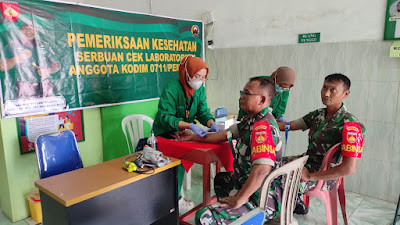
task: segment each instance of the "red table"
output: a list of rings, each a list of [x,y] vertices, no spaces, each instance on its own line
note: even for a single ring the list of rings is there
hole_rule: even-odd
[[[210,164],[216,161],[216,173],[220,172],[221,161],[227,171],[233,171],[233,158],[229,143],[225,142],[218,144],[201,143],[191,142],[181,142],[179,141],[166,139],[161,137],[157,137],[158,143],[158,150],[162,151],[165,155],[181,159],[183,166],[187,172],[194,163],[201,164],[203,167],[203,202],[191,210],[181,216],[180,217],[180,224],[189,224],[186,221],[193,216],[198,209],[202,207],[210,204],[216,201],[216,196],[211,197],[210,176]]]

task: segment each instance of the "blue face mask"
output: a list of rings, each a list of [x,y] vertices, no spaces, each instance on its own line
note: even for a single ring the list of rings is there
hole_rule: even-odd
[[[275,83],[275,90],[277,93],[281,93],[285,90],[279,86],[279,85]]]

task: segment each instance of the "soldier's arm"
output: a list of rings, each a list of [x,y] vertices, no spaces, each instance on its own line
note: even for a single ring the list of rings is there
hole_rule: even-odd
[[[285,131],[285,127],[287,123],[283,122],[281,122],[277,121],[278,127],[279,125],[279,130],[281,131]],[[290,129],[288,130],[298,130],[300,129],[293,120],[292,122],[291,120],[290,125]]]
[[[358,160],[362,154],[363,141],[362,132],[360,125],[356,122],[345,122],[342,132],[341,153],[343,157],[342,163],[334,168],[330,168],[327,170],[313,173],[309,173],[307,169],[303,169],[302,174],[302,178],[305,180],[330,180],[349,175],[355,173],[357,168]]]
[[[272,167],[271,165],[263,164],[257,164],[252,167],[252,168],[249,176],[244,185],[240,190],[235,196],[231,196],[220,199],[221,205],[222,206],[231,208],[235,209],[238,208],[247,202],[252,194],[258,189],[259,189],[263,182],[265,178],[270,172]]]
[[[246,182],[242,188],[237,194],[237,198],[239,202],[243,202],[243,204],[247,201],[248,201],[249,197],[258,189],[259,189],[263,182],[270,172],[272,168],[272,166],[271,165],[263,164],[257,164],[252,167],[252,168],[249,176]]]
[[[13,57],[8,59],[9,58],[1,58],[0,61],[1,59],[0,66],[0,70],[2,71],[6,71],[11,69],[17,65],[19,61],[18,60],[18,56]]]
[[[6,58],[4,57],[0,59],[0,70],[2,71],[6,71],[11,69],[14,67],[23,60],[28,59],[31,57],[32,57],[32,53],[30,50],[26,49],[19,54],[11,58]]]
[[[343,157],[343,159],[342,163],[338,166],[333,168],[329,168],[328,170],[311,173],[304,167],[302,173],[302,179],[306,181],[309,180],[331,180],[339,178],[345,176],[350,175],[356,172],[358,162],[358,158],[352,157]]]

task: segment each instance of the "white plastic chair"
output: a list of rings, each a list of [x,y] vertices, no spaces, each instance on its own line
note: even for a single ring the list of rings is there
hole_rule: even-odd
[[[130,154],[135,150],[139,140],[144,137],[143,125],[143,121],[147,121],[150,125],[151,129],[153,125],[153,119],[145,115],[139,114],[135,114],[133,115],[126,116],[123,120],[122,119],[121,126],[125,136],[129,151]],[[131,145],[130,146],[129,139],[131,143]],[[128,130],[128,135],[127,133]],[[132,151],[131,149],[132,146]]]
[[[293,211],[295,206],[297,194],[298,194],[301,175],[302,170],[309,156],[303,156],[271,172],[266,179],[265,179],[261,188],[260,201],[259,207],[251,211],[245,215],[236,220],[231,223],[231,225],[248,224],[264,224],[265,213],[267,205],[268,195],[272,181],[277,177],[281,175],[284,180],[285,187],[284,185],[282,200],[280,216],[280,225],[298,225],[297,220],[293,216]]]

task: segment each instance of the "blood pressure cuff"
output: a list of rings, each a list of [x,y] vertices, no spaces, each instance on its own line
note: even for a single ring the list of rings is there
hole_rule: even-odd
[[[256,121],[253,126],[251,141],[251,160],[253,164],[255,160],[259,161],[259,159],[266,160],[266,163],[261,164],[268,164],[274,167],[275,158],[276,160],[275,153],[275,146],[270,127],[269,123],[265,119],[260,121]]]
[[[354,157],[361,158],[362,153],[363,149],[363,136],[361,128],[358,122],[346,122],[344,125],[342,133],[342,138],[341,151],[343,156],[348,157]]]

